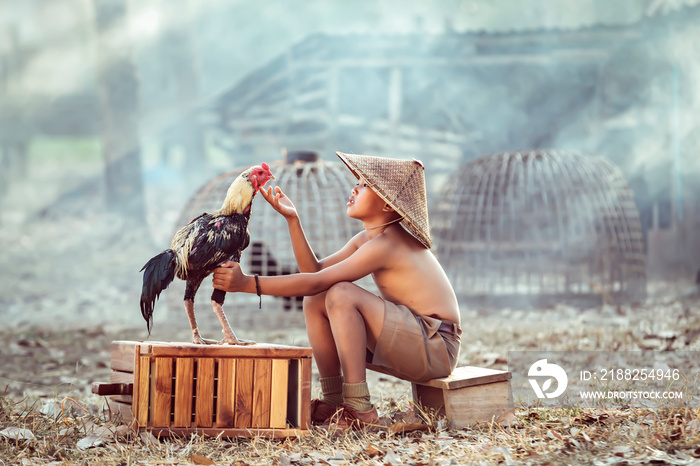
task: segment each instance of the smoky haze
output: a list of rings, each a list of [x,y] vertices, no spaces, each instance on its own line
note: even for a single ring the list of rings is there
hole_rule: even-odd
[[[634,192],[649,252],[649,277],[691,280],[700,265],[700,227],[696,117],[700,109],[700,31],[700,7],[695,0],[533,1],[524,6],[508,1],[454,0],[436,3],[394,0],[385,2],[266,1],[64,0],[0,1],[0,238],[13,248],[2,253],[1,312],[19,321],[34,322],[55,314],[58,321],[86,320],[138,323],[139,268],[154,253],[166,247],[182,208],[195,190],[216,174],[255,163],[281,159],[281,148],[316,150],[325,160],[334,160],[334,150],[421,159],[425,162],[430,200],[437,199],[459,165],[490,154],[519,150],[560,149],[602,156],[619,166]]]

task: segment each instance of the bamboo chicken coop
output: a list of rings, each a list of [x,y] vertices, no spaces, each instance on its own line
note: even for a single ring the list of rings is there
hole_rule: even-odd
[[[564,303],[581,306],[637,300],[645,296],[646,282],[644,245],[639,215],[630,189],[620,170],[610,162],[602,158],[565,152],[532,151],[499,154],[480,158],[462,165],[454,178],[461,182],[447,184],[431,213],[438,255],[462,302],[472,302],[490,305],[542,306]]]
[[[319,259],[331,254],[341,248],[363,226],[346,215],[346,203],[352,188],[357,181],[348,169],[340,162],[325,161],[319,158],[317,153],[308,151],[289,151],[284,160],[271,163],[270,168],[276,180],[267,186],[278,185],[295,205],[299,213],[309,243]],[[259,194],[253,202],[252,211],[249,223],[250,245],[242,252],[241,265],[244,273],[274,276],[298,272],[290,240],[286,221]],[[281,298],[269,296],[262,296],[262,310],[258,309],[258,296],[239,293],[228,293],[224,307],[228,318],[234,328],[255,328],[261,326],[268,328],[281,328],[304,325],[301,309],[302,297]],[[188,201],[177,222],[176,229],[203,212],[211,212],[219,208],[231,183],[247,166],[221,175],[204,184]],[[205,280],[197,297],[198,320],[205,324],[212,323],[212,328],[216,328],[216,318],[212,312],[209,297],[212,288],[210,280]],[[182,310],[181,293],[168,291],[168,304],[171,309]],[[373,283],[368,279],[362,279],[363,286],[372,288]]]

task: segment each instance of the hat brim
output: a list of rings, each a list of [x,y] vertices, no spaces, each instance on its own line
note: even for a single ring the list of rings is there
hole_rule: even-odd
[[[414,212],[412,216],[400,203],[400,197],[395,193],[389,192],[389,189],[381,184],[382,178],[375,169],[368,168],[380,164],[400,164],[406,167],[408,163],[412,168],[414,163],[423,168],[422,164],[417,161],[398,160],[379,157],[348,154],[336,151],[336,154],[350,170],[356,178],[363,178],[366,183],[379,197],[396,211],[402,218],[400,225],[426,248],[430,249],[432,244],[429,231],[427,212],[427,203],[425,197],[425,187],[422,170],[420,174],[421,189],[419,215]],[[392,167],[383,167],[390,169]]]

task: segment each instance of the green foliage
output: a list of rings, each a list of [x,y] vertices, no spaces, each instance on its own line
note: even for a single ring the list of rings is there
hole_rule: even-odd
[[[60,162],[65,163],[79,162],[92,164],[101,163],[101,144],[98,138],[82,137],[37,137],[32,140],[29,146],[28,155],[30,163]]]

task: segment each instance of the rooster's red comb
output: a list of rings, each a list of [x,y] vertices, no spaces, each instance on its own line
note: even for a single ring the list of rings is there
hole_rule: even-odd
[[[261,165],[264,170],[265,170],[269,173],[270,173],[270,169],[268,164],[264,162],[263,161]]]

